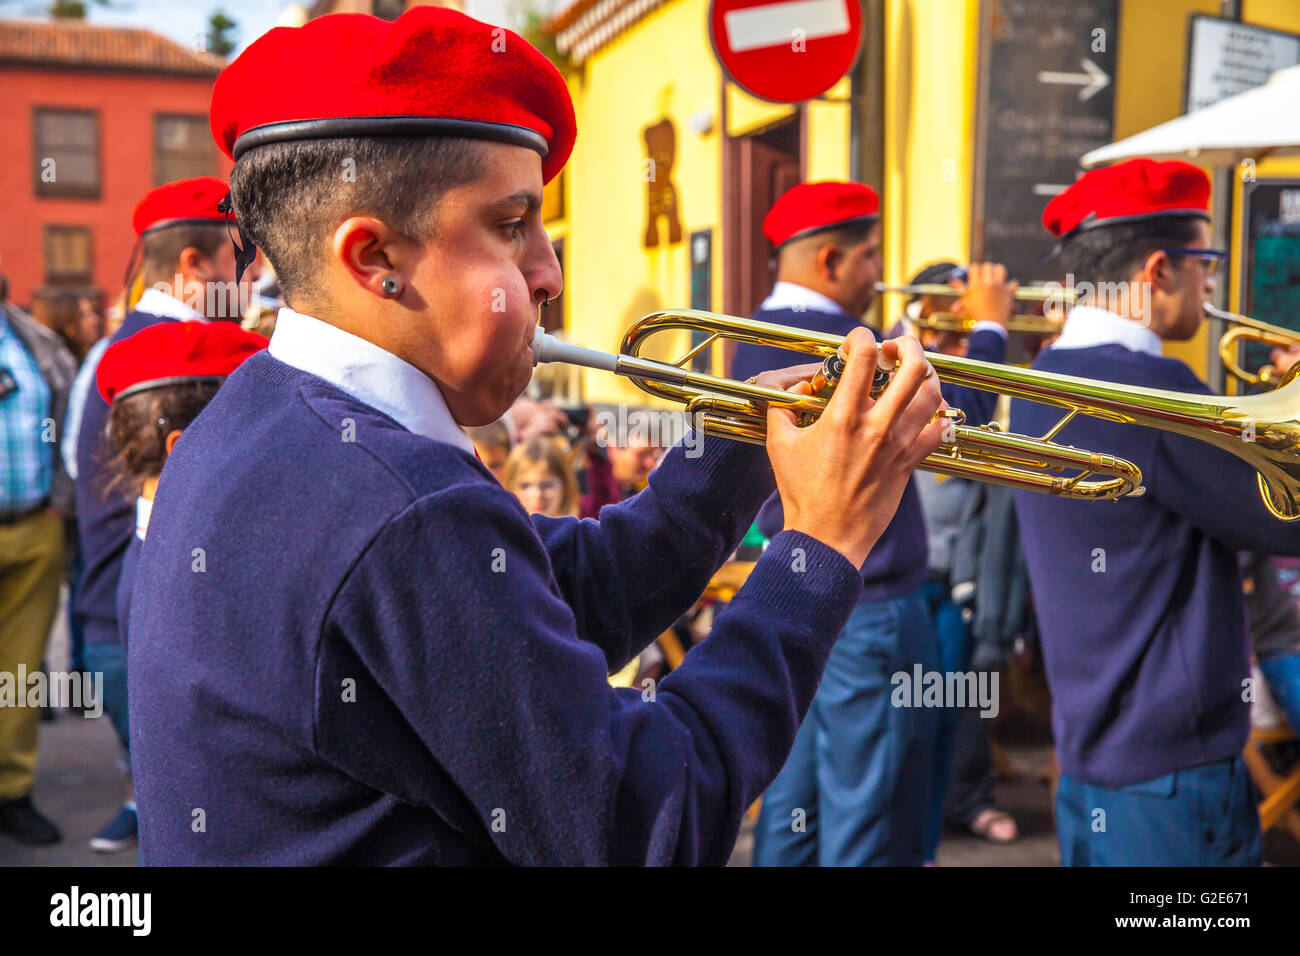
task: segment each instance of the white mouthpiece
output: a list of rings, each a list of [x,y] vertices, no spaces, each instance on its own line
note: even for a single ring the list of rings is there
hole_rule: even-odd
[[[535,331],[532,346],[535,364],[561,362],[599,369],[613,372],[617,372],[618,356],[616,355],[559,341],[538,326]]]

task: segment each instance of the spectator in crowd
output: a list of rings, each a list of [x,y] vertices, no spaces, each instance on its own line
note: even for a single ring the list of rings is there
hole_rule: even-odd
[[[1256,552],[1242,552],[1239,556],[1243,580],[1243,590],[1255,657],[1275,700],[1292,729],[1300,733],[1300,609],[1297,605],[1297,561],[1291,558],[1277,558]]]
[[[568,454],[561,443],[554,438],[536,437],[512,449],[505,466],[503,485],[518,497],[521,503],[530,514],[541,514],[551,517],[577,515],[579,510],[578,487]]]
[[[646,487],[649,475],[658,463],[662,450],[641,434],[631,434],[623,444],[609,443],[606,448],[620,495],[624,498],[629,497]]]
[[[0,444],[6,451],[0,459],[0,673],[39,672],[58,603],[63,566],[64,525],[61,515],[72,513],[73,485],[61,466],[57,422],[61,420],[76,367],[75,359],[58,335],[8,302],[7,282],[0,277]],[[62,839],[57,827],[37,810],[32,801],[40,710],[21,707],[0,707],[0,831],[28,845],[50,844]]]

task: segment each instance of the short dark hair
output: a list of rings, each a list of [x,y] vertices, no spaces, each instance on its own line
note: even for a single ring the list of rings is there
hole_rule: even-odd
[[[819,231],[791,240],[779,247],[776,251],[778,259],[788,251],[802,251],[811,248],[819,248],[826,244],[832,244],[841,249],[855,246],[867,240],[873,230],[879,223],[879,219],[872,218],[855,222],[842,226]]]
[[[230,242],[225,224],[220,222],[206,223],[189,222],[162,227],[144,234],[142,245],[143,266],[146,286],[159,282],[172,283],[182,253],[187,248],[193,247],[206,257],[213,257],[219,252],[224,244]]]
[[[240,157],[231,173],[231,196],[242,230],[267,256],[275,270],[284,297],[289,303],[311,283],[327,249],[328,231],[351,214],[373,215],[411,238],[426,241],[433,238],[434,209],[446,191],[479,178],[487,163],[482,141],[450,137],[365,137],[322,139],[274,143],[252,149]]]
[[[1185,247],[1198,237],[1201,218],[1190,216],[1158,216],[1147,219],[1097,226],[1079,231],[1063,241],[1059,257],[1063,272],[1073,275],[1077,281],[1099,282],[1121,282],[1129,280],[1133,273],[1152,253],[1165,248]]]
[[[110,453],[106,494],[140,495],[145,479],[160,475],[167,456],[165,441],[171,431],[188,427],[216,394],[220,383],[209,381],[195,381],[161,386],[123,397],[113,404],[108,422],[108,446]]]

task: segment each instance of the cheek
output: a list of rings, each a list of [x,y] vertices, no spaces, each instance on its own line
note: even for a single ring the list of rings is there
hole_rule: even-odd
[[[440,274],[451,279],[434,277],[430,280],[437,292],[436,305],[442,340],[449,344],[442,358],[453,377],[460,378],[491,376],[499,370],[509,369],[514,374],[513,367],[535,321],[531,314],[526,287],[517,271],[512,277],[502,269],[474,274],[466,269],[450,268]]]

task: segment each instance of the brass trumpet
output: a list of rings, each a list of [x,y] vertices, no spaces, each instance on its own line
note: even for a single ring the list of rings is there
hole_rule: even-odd
[[[1064,325],[1065,319],[1059,316],[1048,316],[1032,313],[1012,314],[1008,319],[1006,327],[1009,334],[1052,336],[1059,335]],[[925,317],[907,317],[907,321],[918,328],[942,332],[954,332],[969,336],[976,322],[974,318],[947,312],[937,312]]]
[[[1063,286],[1058,287],[1046,286],[1028,286],[1017,289],[1013,294],[1014,300],[1044,302],[1049,301],[1072,305],[1076,297],[1074,290]],[[879,294],[899,294],[913,296],[929,295],[958,298],[963,294],[952,286],[940,284],[888,285],[878,281],[875,285],[875,291]]]
[[[1219,309],[1205,302],[1202,309],[1207,318],[1217,319],[1236,326],[1226,331],[1219,342],[1219,354],[1226,371],[1247,385],[1276,386],[1281,379],[1273,365],[1263,365],[1257,373],[1250,373],[1239,363],[1239,346],[1244,341],[1254,341],[1271,347],[1290,348],[1300,344],[1300,333],[1247,316]]]
[[[956,409],[951,439],[922,463],[926,470],[1076,499],[1105,500],[1141,493],[1141,472],[1134,464],[1111,455],[1056,444],[1052,439],[1078,414],[1167,431],[1206,441],[1247,461],[1256,470],[1265,506],[1280,520],[1300,520],[1300,381],[1300,363],[1283,378],[1282,388],[1261,395],[1238,397],[1209,396],[1121,385],[932,353],[927,357],[942,380],[1065,408],[1063,417],[1040,438],[1004,433],[994,425],[967,428]],[[767,407],[774,404],[792,409],[805,423],[814,420],[827,407],[825,397],[801,395],[697,372],[686,367],[694,356],[718,341],[730,340],[787,349],[829,359],[837,354],[843,337],[700,311],[650,313],[629,328],[618,356],[557,341],[538,328],[533,345],[536,362],[562,361],[625,375],[647,393],[682,404],[703,432],[761,445],[765,440]],[[638,355],[648,338],[671,329],[703,333],[705,337],[674,364],[650,360]],[[878,372],[879,388],[887,386],[888,374]]]

